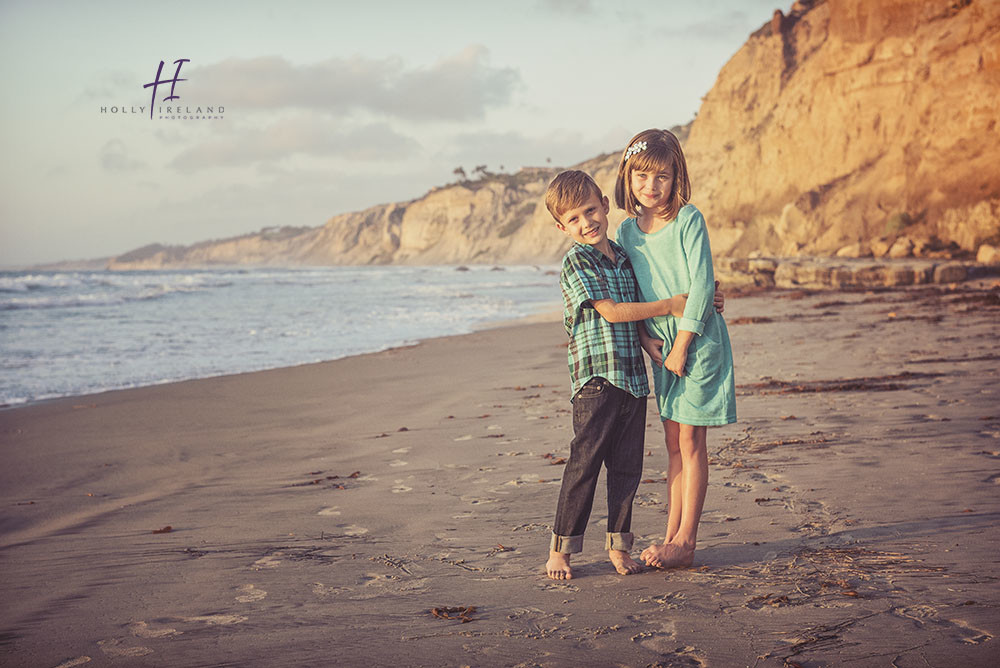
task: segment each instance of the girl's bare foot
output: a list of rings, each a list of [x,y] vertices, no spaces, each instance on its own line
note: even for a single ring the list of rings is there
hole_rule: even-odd
[[[554,551],[550,551],[550,556],[546,564],[546,569],[548,577],[555,580],[572,579],[572,570],[570,566],[570,554],[567,554]]]
[[[647,565],[663,569],[671,568],[688,567],[693,564],[694,547],[681,544],[664,543],[657,545],[651,545],[641,553],[640,557]]]
[[[629,552],[617,550],[609,550],[609,558],[619,574],[626,575],[635,574],[643,570],[643,566],[631,558]]]

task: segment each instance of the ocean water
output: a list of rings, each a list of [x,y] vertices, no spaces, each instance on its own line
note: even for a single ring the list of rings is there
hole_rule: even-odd
[[[292,269],[229,269],[126,272],[0,272],[0,405],[10,406],[44,399],[316,362],[385,349],[434,337],[469,332],[488,323],[527,316],[560,307],[557,268],[525,266],[490,267],[472,266],[467,271],[441,266],[437,267],[335,267]]]

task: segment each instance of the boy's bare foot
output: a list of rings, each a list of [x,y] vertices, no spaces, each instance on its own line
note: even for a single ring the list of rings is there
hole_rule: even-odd
[[[637,573],[642,571],[643,566],[631,558],[629,552],[618,550],[609,550],[609,556],[612,563],[615,567],[618,573],[622,575],[628,575]]]
[[[647,565],[662,569],[688,567],[693,564],[694,547],[671,543],[665,543],[657,545],[651,545],[641,553],[640,557]]]
[[[550,556],[546,564],[546,569],[548,577],[555,580],[572,579],[572,570],[570,566],[570,554],[567,554],[554,551],[550,551]]]

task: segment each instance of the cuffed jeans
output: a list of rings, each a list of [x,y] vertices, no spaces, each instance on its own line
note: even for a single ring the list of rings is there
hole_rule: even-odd
[[[582,551],[583,536],[591,513],[594,495],[602,463],[607,470],[608,519],[606,549],[630,551],[634,538],[630,530],[633,499],[641,476],[643,460],[646,407],[646,397],[637,398],[602,378],[593,378],[585,384],[573,399],[573,416],[574,436],[570,448],[570,456],[563,475],[550,549],[562,553],[576,553]]]

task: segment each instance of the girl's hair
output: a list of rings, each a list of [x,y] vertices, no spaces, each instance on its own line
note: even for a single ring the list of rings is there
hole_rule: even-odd
[[[635,135],[629,142],[619,164],[614,196],[616,206],[624,210],[631,216],[637,216],[641,207],[631,189],[631,176],[634,171],[653,173],[671,171],[674,176],[669,199],[661,211],[653,212],[658,216],[670,220],[674,218],[682,207],[690,201],[691,187],[685,158],[679,141],[674,134],[666,130],[649,129]]]

